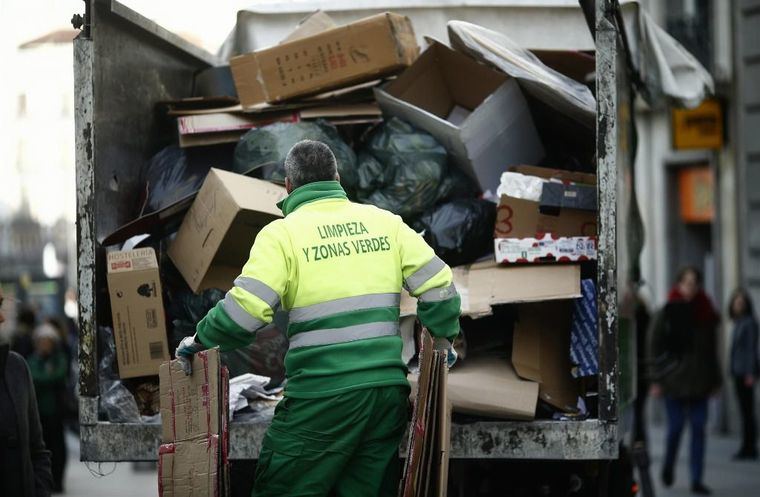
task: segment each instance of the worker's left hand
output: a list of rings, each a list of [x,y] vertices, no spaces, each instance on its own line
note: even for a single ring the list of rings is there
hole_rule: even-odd
[[[187,376],[192,373],[192,358],[195,353],[206,350],[206,347],[201,343],[197,341],[195,335],[191,336],[188,336],[182,339],[175,352],[175,357],[179,360],[183,370]]]
[[[444,338],[434,338],[434,348],[437,350],[443,350],[447,351],[447,364],[450,369],[457,362],[458,356],[452,344],[448,339]]]

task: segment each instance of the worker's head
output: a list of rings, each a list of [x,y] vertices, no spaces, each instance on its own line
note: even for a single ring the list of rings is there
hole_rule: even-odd
[[[287,154],[284,164],[286,176],[286,188],[289,193],[300,187],[312,182],[339,180],[336,158],[328,146],[322,142],[310,140],[302,140],[294,145]]]

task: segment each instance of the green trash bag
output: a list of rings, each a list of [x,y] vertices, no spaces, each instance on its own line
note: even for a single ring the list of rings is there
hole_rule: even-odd
[[[393,117],[374,129],[358,154],[358,183],[355,196],[359,202],[370,204],[390,211],[406,219],[419,215],[434,205],[439,199],[442,192],[441,183],[448,172],[446,151],[432,136],[415,128],[403,120]]]
[[[356,169],[356,154],[340,137],[335,127],[323,120],[318,120],[314,122],[276,123],[248,131],[242,136],[235,149],[233,167],[234,172],[243,173],[258,166],[262,168],[263,178],[278,183],[284,183],[285,176],[284,161],[289,149],[298,142],[307,139],[323,142],[329,146],[336,158],[342,186],[349,192],[354,192],[358,180]]]

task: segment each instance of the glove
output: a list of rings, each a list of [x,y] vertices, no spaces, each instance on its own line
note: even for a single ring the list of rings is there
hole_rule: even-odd
[[[456,362],[458,358],[456,351],[453,346],[452,342],[445,338],[440,338],[436,337],[434,340],[434,349],[440,351],[447,351],[447,365],[450,369]]]
[[[198,342],[195,335],[191,336],[188,336],[182,339],[175,352],[175,358],[179,361],[182,368],[186,375],[192,375],[192,358],[195,353],[208,349],[202,343]]]

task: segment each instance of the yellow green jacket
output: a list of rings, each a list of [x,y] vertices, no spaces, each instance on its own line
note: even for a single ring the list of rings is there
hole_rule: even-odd
[[[285,217],[269,224],[257,235],[248,260],[232,288],[197,326],[197,339],[208,347],[220,346],[223,351],[245,346],[254,341],[256,331],[270,323],[277,307],[289,311],[288,337],[290,344],[285,360],[287,378],[286,395],[303,398],[315,398],[335,395],[355,389],[393,385],[407,385],[405,364],[401,360],[402,341],[399,334],[399,305],[402,286],[418,299],[417,316],[434,336],[452,340],[459,332],[460,298],[453,284],[451,270],[420,237],[397,216],[379,208],[350,202],[337,180],[307,184],[293,191],[280,205]]]

